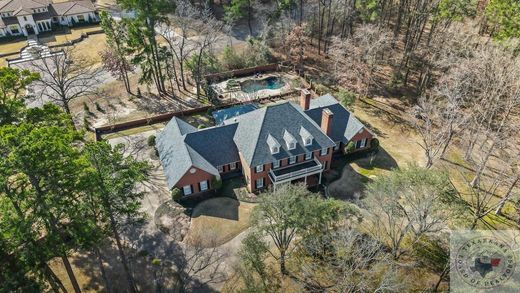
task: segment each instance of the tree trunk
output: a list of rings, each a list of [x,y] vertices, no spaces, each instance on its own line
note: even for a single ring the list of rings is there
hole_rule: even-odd
[[[475,187],[479,182],[483,172],[487,165],[487,163],[490,157],[496,143],[496,141],[493,141],[488,151],[487,151],[483,161],[480,163],[478,167],[475,175],[473,179],[470,184],[471,187]]]
[[[502,214],[502,210],[506,202],[509,200],[513,193],[512,192],[512,191],[520,179],[520,175],[517,175],[516,177],[511,184],[508,189],[504,196],[499,203],[499,204],[495,212],[495,214],[500,215]]]
[[[280,270],[282,274],[282,275],[286,276],[287,274],[286,265],[286,261],[285,256],[286,258],[286,254],[285,250],[281,250],[280,253],[280,257],[279,261],[280,265]]]
[[[449,272],[450,265],[450,261],[448,259],[448,263],[445,266],[445,267],[441,273],[437,282],[433,290],[435,293],[438,292],[439,287],[446,274]]]
[[[98,265],[103,279],[105,284],[105,289],[107,293],[111,293],[112,292],[111,287],[111,285],[106,274],[106,272],[104,268],[103,259],[103,258],[99,249],[99,247],[95,246],[93,248],[98,260]]]
[[[129,288],[129,292],[134,293],[136,292],[136,289],[134,281],[129,268],[128,265],[128,261],[125,253],[124,252],[119,233],[117,230],[117,227],[116,222],[112,213],[110,206],[108,206],[109,210],[109,216],[111,224],[111,227],[112,233],[116,241],[116,243],[120,257],[121,257],[121,261],[123,265]]]
[[[249,1],[248,2],[248,19],[247,17],[249,32],[251,37],[253,34],[251,21],[252,19],[252,11],[251,2],[253,0],[251,0]]]
[[[74,292],[79,293],[81,292],[81,290],[74,273],[73,271],[70,263],[67,256],[64,253],[61,257],[62,261],[64,265],[68,276],[70,280],[74,290]]]
[[[59,288],[60,289],[64,292],[68,292],[67,291],[60,279],[59,279],[48,265],[49,264],[43,263],[44,267],[43,270],[47,280],[51,286],[54,292],[59,292]]]

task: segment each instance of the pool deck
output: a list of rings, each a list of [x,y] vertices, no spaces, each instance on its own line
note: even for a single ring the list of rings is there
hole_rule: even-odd
[[[221,100],[232,100],[244,102],[253,101],[270,96],[274,96],[290,92],[295,90],[292,84],[299,81],[299,77],[295,75],[286,73],[265,73],[258,76],[249,76],[230,79],[211,85]],[[282,78],[286,84],[282,87],[278,89],[264,89],[250,93],[243,92],[238,86],[233,89],[228,89],[228,80],[234,80],[238,84],[239,84],[247,80],[263,80],[270,77],[275,77]]]

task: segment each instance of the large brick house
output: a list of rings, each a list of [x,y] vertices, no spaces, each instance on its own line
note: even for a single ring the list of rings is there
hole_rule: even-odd
[[[185,196],[207,191],[213,188],[212,183],[217,179],[225,178],[231,174],[239,173],[246,179],[248,191],[254,192],[288,182],[301,181],[310,186],[321,184],[322,173],[330,170],[334,152],[343,152],[345,145],[352,141],[357,151],[368,148],[374,135],[330,94],[313,99],[308,91],[303,89],[299,105],[291,102],[283,102],[263,107],[227,120],[220,126],[197,129],[175,116],[157,136],[157,148],[169,188],[179,188]]]
[[[49,31],[56,25],[71,26],[83,23],[94,23],[100,21],[97,11],[91,0],[86,0],[70,1],[55,3],[51,0],[0,0],[0,37],[22,35],[27,36],[32,34],[37,35],[42,32]]]

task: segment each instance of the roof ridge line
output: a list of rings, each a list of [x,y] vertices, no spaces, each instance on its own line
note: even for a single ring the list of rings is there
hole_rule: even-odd
[[[14,1],[16,0],[11,0],[9,1],[8,1],[4,4],[6,5],[0,6],[0,10],[1,9],[9,4]]]
[[[262,120],[259,128],[258,129],[258,133],[256,134],[254,148],[252,149],[256,149],[258,144],[260,134],[264,124],[265,118],[267,111],[267,107],[264,107],[257,110],[263,110]],[[255,152],[253,152],[253,155],[250,161],[253,162],[254,160]],[[253,110],[252,112],[248,112],[250,113],[254,112]]]
[[[319,125],[311,118],[298,106],[295,103],[291,102],[290,102],[290,104],[293,108],[297,110],[297,112],[301,115],[307,120],[321,131],[329,140],[335,144],[335,143],[323,130],[320,125]],[[324,107],[319,107],[322,108]]]

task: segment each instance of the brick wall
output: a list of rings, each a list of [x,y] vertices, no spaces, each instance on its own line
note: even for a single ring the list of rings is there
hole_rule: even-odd
[[[264,189],[272,184],[268,174],[272,167],[272,163],[265,164],[262,172],[257,173],[255,167],[250,167],[243,161],[241,155],[242,165],[244,166],[243,170],[246,180],[248,189],[252,192],[256,192],[255,184],[256,180],[260,178],[264,178]],[[320,161],[322,164],[326,165],[326,169],[324,171],[329,171],[332,159],[333,148],[329,148],[327,154],[323,156],[320,156],[321,150],[313,151],[313,157]],[[288,165],[289,158],[281,159],[280,168]],[[297,163],[303,162],[305,158],[305,154],[297,155]]]
[[[206,180],[208,181],[208,188],[212,189],[211,182],[214,177],[215,176],[205,171],[195,167],[191,167],[178,182],[175,187],[179,188],[182,192],[184,186],[189,185],[193,186],[192,187],[192,194],[194,194],[200,192],[199,182]],[[195,173],[191,173],[190,171],[192,168],[195,169]]]
[[[374,137],[372,133],[371,133],[365,128],[364,127],[361,133],[358,133],[350,140],[355,143],[355,142],[366,138],[367,140],[367,142],[364,148],[362,148],[354,150],[354,152],[364,150],[370,147],[370,142],[373,138]],[[344,153],[344,149],[343,148],[343,151]],[[342,147],[344,148],[344,146]]]

